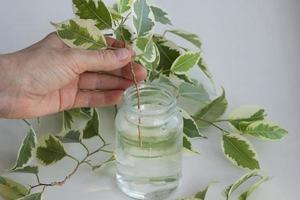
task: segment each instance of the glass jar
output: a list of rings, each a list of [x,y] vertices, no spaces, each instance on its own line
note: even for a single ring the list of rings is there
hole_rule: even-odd
[[[124,94],[124,101],[117,115],[115,124],[116,128],[116,147],[117,173],[116,175],[119,188],[125,193],[130,196],[137,199],[162,199],[167,196],[178,186],[181,175],[183,121],[179,111],[176,106],[176,99],[175,95],[162,85],[152,84],[144,84],[139,86],[140,100],[140,109],[138,109],[138,101],[136,88],[133,86],[127,89]]]

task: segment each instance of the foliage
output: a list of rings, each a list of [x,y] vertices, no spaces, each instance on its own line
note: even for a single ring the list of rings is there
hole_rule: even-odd
[[[177,92],[177,98],[189,102],[189,106],[193,108],[193,112],[188,113],[186,105],[179,105],[184,121],[184,128],[183,147],[188,150],[197,153],[192,144],[191,140],[205,138],[205,131],[209,126],[220,130],[221,147],[225,155],[234,165],[246,169],[259,169],[260,165],[257,154],[253,146],[247,138],[249,136],[260,139],[277,140],[287,135],[287,131],[274,123],[266,119],[265,109],[255,106],[244,106],[233,111],[228,117],[221,118],[226,112],[228,105],[224,88],[218,97],[211,95],[202,83],[189,77],[190,70],[195,69],[202,73],[213,83],[213,78],[205,63],[201,48],[202,44],[200,39],[196,34],[168,27],[173,24],[165,11],[159,7],[149,4],[147,0],[118,0],[114,7],[109,7],[101,0],[73,0],[73,8],[76,18],[59,23],[52,23],[57,30],[58,36],[70,47],[94,50],[110,48],[105,39],[107,32],[114,37],[124,41],[126,45],[131,45],[136,52],[135,61],[144,65],[148,72],[147,82],[161,83]],[[58,136],[51,135],[38,141],[35,132],[31,127],[21,146],[16,163],[10,172],[15,173],[25,173],[34,174],[37,178],[37,184],[32,186],[28,189],[20,184],[0,176],[0,194],[6,199],[41,199],[43,190],[47,187],[62,185],[75,174],[79,167],[84,164],[96,169],[114,160],[113,152],[105,149],[108,145],[100,133],[100,121],[99,110],[92,108],[81,108],[62,112],[62,133]],[[35,157],[45,165],[50,165],[65,159],[72,159],[76,164],[75,168],[62,180],[50,183],[43,183],[39,177],[40,164],[32,165],[30,161]],[[64,147],[64,143],[74,143],[87,151],[85,156],[81,161],[69,154]],[[232,185],[225,191],[227,200],[239,185],[254,176],[259,176],[255,173],[250,173],[243,177]],[[108,159],[97,165],[92,164],[89,158],[99,152],[109,154]],[[178,45],[168,38],[169,35],[174,35],[192,45],[196,49],[190,49]],[[92,138],[100,140],[101,144],[96,150],[92,151],[85,145],[85,140]],[[266,179],[262,178],[259,182],[252,186],[240,196],[240,200],[244,200]],[[166,30],[161,34],[154,33],[156,22],[167,26]],[[208,188],[189,199],[204,199]],[[83,128],[76,127],[76,118],[85,123]],[[29,193],[33,188],[39,188],[41,193]],[[226,130],[219,123],[227,123],[231,128]]]

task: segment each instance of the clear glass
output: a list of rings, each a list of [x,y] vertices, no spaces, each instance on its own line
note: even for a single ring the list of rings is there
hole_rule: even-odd
[[[181,116],[176,106],[176,98],[168,89],[161,85],[147,84],[139,85],[140,93],[140,100],[141,110],[138,109],[137,96],[136,88],[133,86],[126,90],[124,96],[124,102],[119,111],[116,118],[116,139],[117,179],[118,185],[123,192],[132,197],[138,199],[162,199],[169,195],[178,185],[181,175],[182,149],[182,143],[183,121]],[[138,133],[138,125],[140,129],[141,140],[139,140]]]

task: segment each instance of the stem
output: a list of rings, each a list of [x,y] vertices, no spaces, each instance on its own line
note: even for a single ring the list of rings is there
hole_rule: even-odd
[[[32,126],[30,122],[25,119],[22,119],[27,125],[31,127]]]
[[[195,120],[198,121],[202,121],[211,125],[223,132],[227,133],[231,133],[230,132],[224,129],[217,125],[213,122],[211,122],[207,120],[199,118],[200,119]]]
[[[86,146],[81,142],[80,144],[87,150],[87,153],[85,157],[80,161],[74,157],[68,154],[66,155],[77,163],[75,167],[63,180],[50,183],[42,183],[39,178],[38,174],[36,174],[37,182],[39,182],[35,185],[31,186],[30,187],[29,191],[32,191],[32,189],[40,187],[43,187],[43,191],[46,187],[60,186],[64,185],[77,171],[82,164],[88,164],[93,169],[95,166],[92,165],[88,160],[89,157],[101,151],[104,152],[109,153],[113,153],[113,152],[106,150],[102,149],[108,145],[106,144],[104,144],[96,150],[92,152],[90,152]],[[105,161],[101,164],[102,166],[105,162],[106,163],[112,159],[110,158],[110,159]]]

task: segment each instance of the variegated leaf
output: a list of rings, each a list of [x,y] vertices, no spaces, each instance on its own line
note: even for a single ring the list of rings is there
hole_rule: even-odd
[[[282,138],[288,134],[288,131],[275,124],[271,122],[265,121],[257,121],[252,123],[245,129],[245,133],[250,135],[261,139],[274,140],[278,140]]]
[[[15,200],[20,198],[28,194],[29,190],[26,187],[19,183],[8,178],[0,176],[0,197],[3,197],[4,199],[5,200]]]
[[[169,32],[181,37],[195,45],[196,47],[201,48],[201,42],[199,37],[195,34],[191,33],[181,30],[168,30],[165,32]]]
[[[45,144],[41,144],[37,149],[37,157],[43,164],[48,165],[55,163],[63,159],[67,154],[62,143],[55,137],[51,135],[50,135],[42,142]]]
[[[133,0],[118,0],[117,2],[118,12],[120,13],[124,13],[130,10],[132,6]]]
[[[163,10],[161,8],[153,6],[151,6],[151,9],[152,11],[156,22],[159,22],[163,24],[167,24],[172,25],[172,24],[169,18],[168,19],[168,14]]]
[[[95,21],[95,26],[99,29],[101,30],[108,29],[112,28],[112,18],[108,8],[106,6],[102,0],[71,0],[73,1],[73,5],[74,13],[81,19],[89,19]]]
[[[200,58],[200,53],[198,52],[192,52],[191,51],[184,53],[185,54],[179,56],[174,62],[171,67],[171,71],[174,73],[179,74],[185,74],[193,67],[197,64]]]
[[[150,16],[151,12],[149,5],[148,5],[146,0],[135,0],[133,4],[133,14],[134,14],[133,18],[133,22],[134,26],[136,29],[138,37],[144,36],[148,34],[152,29],[154,25],[154,23],[151,17]]]
[[[74,19],[72,20],[68,20],[64,22],[56,24],[54,22],[53,25],[57,28],[57,32],[59,36],[69,47],[77,48],[95,50],[103,48],[107,46],[106,40],[104,36],[100,30],[96,27],[93,21],[89,20]]]
[[[197,123],[200,128],[203,127],[207,127],[211,125],[209,122],[212,122],[224,114],[228,105],[225,94],[225,90],[223,88],[222,93],[222,95],[213,100],[203,108],[199,111],[194,114],[193,117]]]
[[[238,134],[231,133],[229,134],[225,134],[223,135],[222,144],[222,149],[226,157],[236,165],[236,166],[252,170],[256,169],[260,169],[260,167],[257,154],[254,148],[250,142],[245,138],[242,136]]]
[[[28,133],[24,139],[18,153],[17,160],[15,164],[15,165],[11,171],[13,171],[19,168],[23,168],[26,165],[32,160],[34,152],[36,148],[37,139],[36,134],[33,128],[31,126],[30,129]]]

